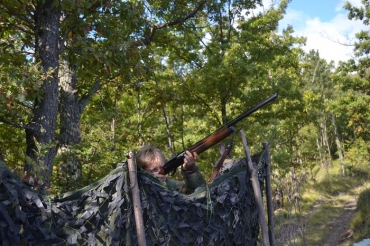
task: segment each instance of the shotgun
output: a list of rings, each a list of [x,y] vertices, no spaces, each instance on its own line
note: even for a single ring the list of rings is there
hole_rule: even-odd
[[[223,140],[231,134],[236,131],[234,125],[251,114],[269,103],[274,100],[278,97],[277,92],[271,96],[252,108],[246,111],[217,130],[213,133],[198,142],[186,150],[192,153],[195,152],[199,155],[200,154]],[[184,163],[184,155],[186,151],[183,152],[175,156],[167,162],[165,164],[161,170],[159,174],[167,174],[171,172],[174,173],[178,167]]]

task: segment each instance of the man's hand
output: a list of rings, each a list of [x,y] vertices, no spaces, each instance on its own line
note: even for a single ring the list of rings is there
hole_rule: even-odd
[[[184,162],[183,167],[185,170],[194,166],[195,164],[195,162],[198,157],[197,153],[195,152],[193,152],[193,154],[187,150],[186,151],[184,155]]]

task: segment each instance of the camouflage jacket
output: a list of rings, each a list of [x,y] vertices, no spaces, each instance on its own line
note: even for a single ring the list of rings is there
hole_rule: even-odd
[[[168,189],[177,191],[186,194],[190,194],[194,192],[196,188],[206,184],[205,180],[203,176],[199,171],[199,167],[195,165],[185,170],[182,166],[181,169],[181,173],[184,179],[184,181],[180,181],[167,178],[167,185]]]

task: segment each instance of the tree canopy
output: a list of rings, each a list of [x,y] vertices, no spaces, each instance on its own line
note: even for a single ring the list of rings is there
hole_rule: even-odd
[[[263,5],[261,0],[179,1],[69,1],[51,0],[17,1],[3,0],[0,4],[0,79],[0,158],[17,172],[34,176],[40,185],[51,188],[56,193],[78,188],[104,176],[132,150],[136,150],[145,143],[151,143],[162,149],[167,158],[183,150],[272,94],[277,92],[280,99],[237,124],[237,128],[245,130],[253,151],[260,151],[262,142],[270,142],[275,175],[282,177],[290,171],[311,169],[318,165],[329,165],[333,159],[340,158],[343,164],[343,171],[355,162],[345,159],[358,153],[368,160],[368,150],[366,144],[370,139],[368,124],[370,119],[369,102],[368,40],[370,34],[366,29],[357,35],[358,40],[354,45],[355,59],[343,62],[336,68],[332,62],[322,59],[317,51],[303,52],[305,37],[295,37],[293,27],[287,26],[279,32],[279,21],[284,17],[289,1],[285,0],[274,6],[265,6],[262,13],[255,12],[257,7]],[[218,154],[217,148],[212,148],[200,156],[199,165],[202,172],[209,176]],[[344,6],[348,10],[350,19],[361,19],[367,25],[369,7],[355,8],[348,3]],[[242,153],[238,134],[234,134],[234,157]]]

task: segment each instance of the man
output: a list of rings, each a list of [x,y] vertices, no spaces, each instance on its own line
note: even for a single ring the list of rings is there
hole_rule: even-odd
[[[136,161],[139,166],[147,172],[153,175],[158,178],[161,183],[165,183],[170,190],[175,190],[182,193],[187,194],[193,193],[196,188],[206,184],[205,180],[203,176],[199,171],[199,167],[195,163],[195,161],[198,157],[197,153],[194,152],[193,154],[188,151],[187,150],[184,156],[184,163],[181,168],[181,173],[185,181],[180,181],[169,179],[166,176],[159,173],[165,163],[165,158],[162,152],[158,149],[154,147],[149,145],[144,145],[138,152],[136,156]]]

